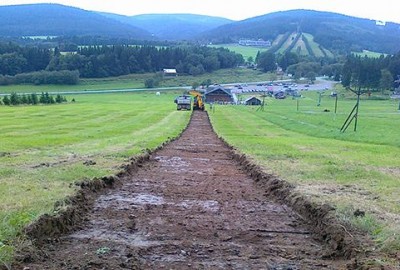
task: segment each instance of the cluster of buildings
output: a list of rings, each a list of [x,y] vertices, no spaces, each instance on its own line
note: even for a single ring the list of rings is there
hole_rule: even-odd
[[[212,85],[205,90],[204,95],[205,102],[209,104],[238,104],[238,100],[236,95],[230,91],[232,90],[224,87],[220,85]],[[244,101],[243,104],[248,105],[261,105],[261,100],[255,97],[250,97]],[[178,75],[176,69],[163,69],[163,75],[166,76],[174,77]]]
[[[255,40],[253,39],[240,39],[239,41],[239,45],[244,46],[264,47],[271,47],[271,41],[266,41],[262,39]]]
[[[235,94],[231,92],[231,90],[220,85],[215,85],[208,87],[204,94],[205,100],[206,103],[213,104],[238,104],[238,100]],[[248,105],[255,105],[257,106],[261,105],[262,101],[256,97],[252,96],[243,101],[243,104]]]

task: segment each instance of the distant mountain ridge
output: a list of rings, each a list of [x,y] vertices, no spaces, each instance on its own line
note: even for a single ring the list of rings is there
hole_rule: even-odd
[[[400,51],[400,25],[395,23],[387,23],[383,25],[372,20],[358,18],[335,13],[309,10],[293,10],[276,12],[240,21],[234,21],[224,18],[191,14],[149,14],[130,16],[96,12],[57,4],[32,4],[26,5],[0,6],[0,36],[7,37],[36,36],[98,36],[116,38],[126,38],[138,40],[170,40],[174,41],[187,40],[202,44],[215,43],[235,43],[244,38],[253,39],[275,40],[280,36],[285,36],[293,33],[304,34],[290,47],[291,51],[298,51],[302,54],[320,55],[343,53],[366,50],[384,53],[396,53]],[[283,51],[278,48],[277,52]]]
[[[367,49],[368,50],[389,53],[394,53],[400,51],[400,25],[393,23],[387,23],[383,26],[373,20],[363,19],[335,13],[307,10],[291,10],[272,13],[221,26],[197,37],[199,39],[216,43],[224,43],[235,42],[241,38],[252,38],[256,39],[261,38],[267,40],[274,40],[278,35],[287,33],[298,32],[304,32],[312,34],[316,42],[332,51],[346,51]]]
[[[233,21],[225,18],[192,14],[147,14],[132,16],[125,16],[107,13],[100,13],[103,15],[145,30],[157,38],[164,40],[188,40],[201,33],[233,22]]]
[[[151,34],[142,29],[128,25],[112,19],[105,17],[94,12],[88,11],[82,9],[56,4],[28,4],[24,5],[0,6],[0,36],[14,37],[25,36],[62,36],[85,35],[97,35],[113,37],[119,37],[141,39],[151,39]]]

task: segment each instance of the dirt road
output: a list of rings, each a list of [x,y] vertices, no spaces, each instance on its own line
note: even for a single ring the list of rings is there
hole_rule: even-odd
[[[40,258],[17,266],[29,269],[178,269],[346,269],[346,261],[338,260],[322,259],[323,248],[297,214],[288,207],[277,203],[265,196],[265,192],[246,174],[230,156],[230,149],[221,142],[213,132],[206,113],[202,112],[194,112],[190,125],[178,140],[172,142],[152,155],[149,161],[136,171],[122,176],[122,185],[99,196],[80,229],[55,241],[50,242],[43,246]]]

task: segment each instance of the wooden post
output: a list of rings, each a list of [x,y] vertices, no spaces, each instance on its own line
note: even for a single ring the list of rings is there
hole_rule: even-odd
[[[335,102],[335,115],[337,112],[337,106],[338,100],[338,96],[336,93]]]

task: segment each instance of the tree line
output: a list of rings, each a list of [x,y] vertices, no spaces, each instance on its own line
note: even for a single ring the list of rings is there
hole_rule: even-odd
[[[171,47],[139,46],[118,45],[114,46],[92,46],[82,47],[78,49],[77,53],[64,55],[59,54],[54,57],[50,62],[47,69],[51,71],[58,70],[78,70],[82,78],[91,78],[115,76],[125,75],[135,73],[157,72],[165,68],[175,68],[178,73],[184,74],[197,75],[223,68],[232,68],[244,62],[242,55],[235,53],[223,48],[214,48],[203,46],[181,46]]]
[[[52,57],[52,50],[35,47],[30,47],[20,46],[14,43],[10,42],[0,42],[0,74],[13,76],[17,74],[38,71],[45,70],[50,61]]]
[[[343,67],[342,78],[342,82],[343,86],[372,91],[382,91],[395,88],[395,81],[400,74],[400,52],[395,55],[382,56],[379,58],[371,58],[352,55],[348,56]]]
[[[67,102],[67,101],[66,97],[59,94],[57,94],[55,98],[47,92],[42,92],[40,96],[39,97],[36,93],[28,94],[18,94],[14,92],[9,96],[4,96],[2,100],[2,104],[10,106],[21,105],[28,105],[47,104],[51,104]]]
[[[75,52],[61,54],[59,48],[51,49],[23,46],[9,42],[0,44],[0,84],[16,84],[23,83],[46,84],[76,84],[80,77],[87,78],[96,78],[125,75],[135,73],[156,72],[166,68],[175,68],[180,73],[197,75],[223,68],[232,68],[244,62],[242,55],[229,51],[228,49],[189,45],[169,47],[158,47],[150,45],[135,46],[123,45],[101,46],[82,46]]]
[[[75,71],[64,70],[58,71],[49,71],[43,70],[41,71],[33,72],[16,74],[15,76],[5,75],[0,75],[0,85],[26,84],[31,84],[38,85],[47,84],[70,85],[76,85],[79,81],[79,72],[75,70]]]
[[[394,82],[400,74],[400,52],[394,55],[388,55],[375,58],[350,54],[346,57],[342,59],[338,58],[336,59],[301,57],[295,53],[291,52],[286,52],[283,54],[275,54],[269,50],[258,54],[257,53],[256,62],[259,68],[266,72],[270,72],[275,71],[279,67],[288,74],[292,74],[294,79],[306,78],[311,81],[315,80],[316,75],[327,76],[337,81],[341,81],[344,87],[358,87],[372,91],[386,90],[391,89],[395,86]]]

